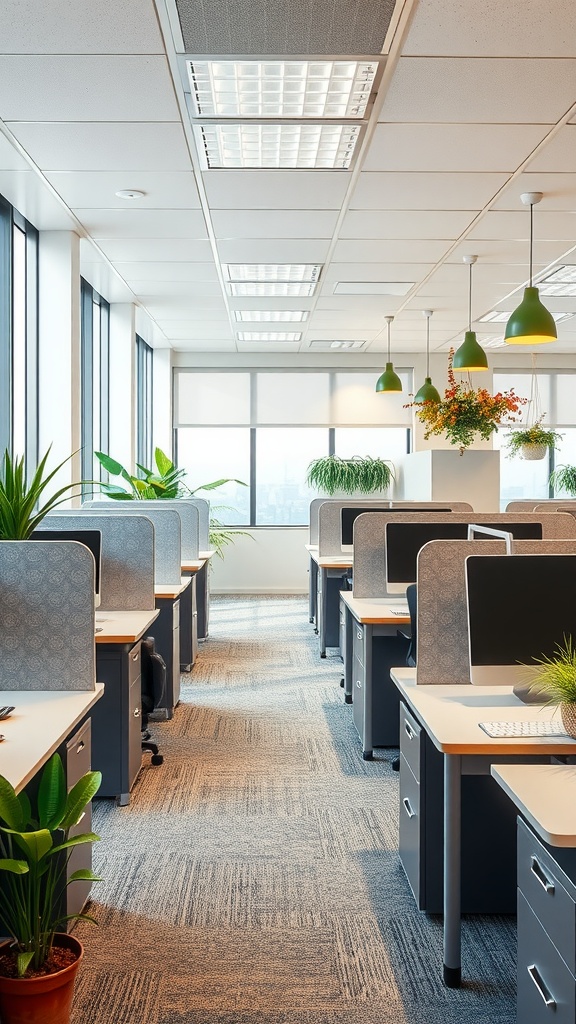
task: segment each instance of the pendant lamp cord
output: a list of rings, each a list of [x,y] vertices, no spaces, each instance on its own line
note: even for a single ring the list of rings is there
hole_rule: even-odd
[[[534,205],[532,202],[530,205],[530,234],[529,257],[529,286],[532,287],[533,283],[533,215]]]
[[[536,371],[536,354],[532,353],[531,359],[532,365],[531,388],[530,397],[528,407],[529,411],[528,426],[537,424],[541,417],[538,381]]]
[[[430,323],[430,316],[427,316],[426,343],[426,377],[430,377],[429,362],[429,345]]]
[[[391,348],[390,335],[391,325],[389,320],[387,323],[387,362],[390,362],[390,350]]]
[[[468,329],[471,333],[472,313],[472,267],[474,263],[470,262],[469,267],[469,322]]]

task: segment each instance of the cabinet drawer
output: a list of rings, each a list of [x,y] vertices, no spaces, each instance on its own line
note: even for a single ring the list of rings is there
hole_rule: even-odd
[[[400,796],[399,819],[399,849],[400,859],[416,900],[420,905],[421,833],[420,807],[420,787],[402,754],[400,760]]]
[[[179,628],[180,620],[180,599],[174,601],[173,608],[173,628],[175,629]]]
[[[400,704],[400,750],[411,770],[416,780],[420,782],[422,730],[417,721],[402,702]]]
[[[141,678],[139,674],[130,687],[129,691],[128,714],[128,779],[127,790],[130,791],[141,767],[142,753],[142,721],[141,698]]]
[[[520,818],[518,824],[518,886],[527,901],[556,947],[562,951],[562,955],[571,971],[576,974],[576,904],[560,880],[562,876],[562,872],[549,852]]]
[[[364,665],[364,631],[362,626],[355,621],[353,624],[353,657],[359,660],[360,664]]]
[[[518,951],[517,1018],[518,1024],[546,1024],[550,1022],[557,1024],[574,1024],[576,1010],[575,981],[555,946],[551,941],[519,890],[518,895]]]
[[[128,657],[128,680],[130,686],[141,674],[141,646],[138,642],[130,651]]]
[[[91,721],[89,718],[83,725],[70,739],[66,744],[66,758],[65,769],[67,787],[70,791],[78,780],[91,769]]]

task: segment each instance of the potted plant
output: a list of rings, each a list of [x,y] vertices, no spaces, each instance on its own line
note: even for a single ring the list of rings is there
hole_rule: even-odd
[[[308,467],[306,480],[307,484],[332,496],[339,491],[349,495],[359,492],[365,494],[386,490],[394,477],[393,466],[380,458],[362,457],[357,456],[349,459],[343,459],[333,454],[312,461]]]
[[[546,699],[546,705],[559,705],[563,726],[569,736],[576,738],[576,649],[571,636],[564,637],[564,644],[557,644],[556,655],[535,660],[539,668],[531,689]]]
[[[66,459],[45,476],[46,465],[50,451],[50,447],[39,463],[30,481],[28,483],[24,457],[11,457],[9,451],[5,449],[0,475],[0,540],[26,540],[38,526],[47,513],[68,499],[70,490],[78,484],[69,484],[59,488],[49,499],[44,496],[45,489],[53,478],[72,456]]]
[[[569,496],[576,497],[576,466],[566,465],[557,467],[552,473],[549,482],[553,488],[567,492]]]
[[[111,499],[123,501],[169,499],[194,496],[199,491],[213,491],[231,481],[246,486],[245,482],[232,478],[222,478],[191,490],[184,482],[186,469],[178,469],[170,458],[157,446],[155,453],[156,470],[136,464],[142,476],[132,475],[118,462],[105,453],[96,451],[95,455],[109,475],[121,477],[129,486],[129,490],[121,486],[104,482],[100,484],[102,491]],[[232,543],[237,536],[251,536],[243,530],[227,530],[212,514],[210,521],[210,542],[219,557],[223,559],[223,550],[226,545]]]
[[[506,446],[509,450],[510,457],[520,454],[524,460],[542,460],[550,449],[556,448],[563,435],[551,429],[547,429],[542,426],[542,416],[531,426],[514,430],[508,435]]]
[[[453,369],[453,361],[454,349],[449,352],[448,373],[448,387],[445,391],[445,397],[440,402],[428,401],[421,403],[408,403],[416,408],[416,415],[425,426],[425,438],[435,435],[445,434],[450,443],[459,447],[461,455],[474,442],[476,434],[487,441],[504,419],[514,422],[515,416],[527,399],[517,396],[513,389],[493,395],[484,388],[475,389],[467,382],[456,380]]]
[[[54,754],[43,768],[36,797],[23,790],[18,796],[7,779],[0,775],[0,913],[3,929],[12,937],[0,945],[0,1017],[4,1024],[62,1024],[69,1020],[75,975],[83,954],[82,945],[75,937],[57,930],[71,918],[91,919],[82,914],[62,915],[62,907],[66,886],[77,880],[99,881],[90,869],[79,869],[66,878],[68,859],[75,846],[97,841],[99,837],[93,833],[70,834],[82,818],[85,808],[100,786],[101,772],[88,772],[67,792],[63,766],[59,754]]]

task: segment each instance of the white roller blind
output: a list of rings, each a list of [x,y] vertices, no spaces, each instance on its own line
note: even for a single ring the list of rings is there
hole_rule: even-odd
[[[301,425],[326,424],[330,423],[330,376],[326,373],[303,373],[291,372],[277,373],[259,372],[256,376],[256,424],[297,424]]]
[[[212,425],[250,425],[250,390],[251,376],[249,372],[213,373],[177,372],[175,394],[175,426]]]
[[[397,371],[403,386],[403,391],[398,393],[377,393],[375,389],[376,379],[373,373],[335,373],[333,419],[334,425],[377,425],[398,426],[411,424],[411,410],[403,407],[410,401],[410,392],[412,388],[412,375],[409,371]]]

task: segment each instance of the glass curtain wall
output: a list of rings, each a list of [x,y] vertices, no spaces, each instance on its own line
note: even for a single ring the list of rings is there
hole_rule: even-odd
[[[137,334],[136,340],[137,396],[137,424],[136,441],[137,461],[141,466],[152,467],[153,460],[153,349]]]
[[[93,453],[98,450],[108,453],[109,445],[109,304],[82,278],[81,286],[81,467],[83,481],[98,481],[104,479],[104,471]],[[89,494],[93,489],[87,484],[83,489],[83,494]]]

